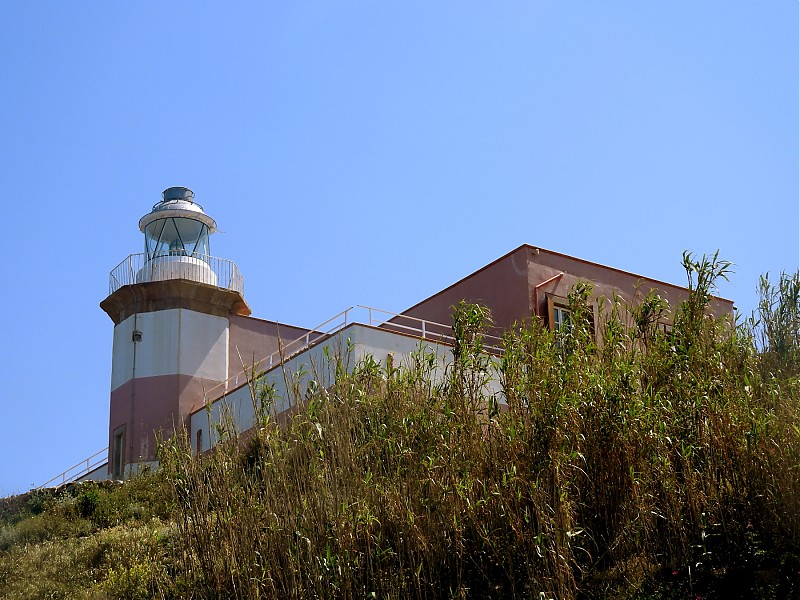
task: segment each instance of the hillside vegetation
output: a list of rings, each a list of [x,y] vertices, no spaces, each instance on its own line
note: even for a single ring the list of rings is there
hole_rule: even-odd
[[[20,598],[800,598],[800,276],[761,281],[759,314],[738,324],[708,315],[710,297],[730,266],[714,257],[698,259],[685,255],[691,296],[681,307],[670,307],[651,293],[633,307],[609,298],[600,323],[592,323],[588,285],[577,285],[570,298],[571,327],[554,334],[534,319],[506,332],[504,355],[489,359],[481,339],[491,315],[481,306],[461,305],[455,309],[453,363],[444,376],[437,376],[435,357],[421,346],[407,364],[384,366],[374,357],[349,366],[349,356],[331,356],[338,378],[295,391],[302,408],[280,423],[271,418],[272,391],[257,379],[251,382],[259,425],[242,435],[226,420],[216,425],[221,441],[216,452],[193,458],[187,438],[179,436],[160,445],[161,469],[116,486],[88,485],[6,499],[0,506],[0,595]],[[507,409],[486,391],[488,378],[500,378]]]

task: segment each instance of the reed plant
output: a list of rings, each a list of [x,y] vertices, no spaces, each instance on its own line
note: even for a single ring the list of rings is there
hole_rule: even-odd
[[[230,422],[220,426],[222,440],[218,450],[196,459],[185,436],[163,445],[160,460],[174,491],[180,575],[198,597],[279,598],[522,598],[633,597],[694,593],[725,598],[725,590],[766,589],[765,594],[798,593],[796,561],[800,524],[800,441],[795,321],[784,319],[783,303],[797,302],[790,285],[762,286],[762,296],[781,309],[737,326],[730,315],[714,316],[709,309],[717,281],[728,274],[731,265],[714,256],[698,259],[684,255],[690,293],[683,305],[672,307],[652,293],[633,306],[612,298],[594,324],[589,284],[579,284],[570,296],[570,330],[552,333],[535,317],[507,331],[502,358],[487,355],[481,333],[492,317],[484,307],[463,304],[455,308],[453,359],[444,378],[435,378],[436,358],[424,345],[402,366],[368,357],[350,369],[337,365],[337,379],[296,391],[299,409],[281,424],[270,417],[270,396],[253,381],[259,423],[244,442]],[[499,397],[487,383],[494,377],[503,385]],[[781,352],[781,371],[771,371],[776,352]],[[759,335],[772,345],[756,344]]]

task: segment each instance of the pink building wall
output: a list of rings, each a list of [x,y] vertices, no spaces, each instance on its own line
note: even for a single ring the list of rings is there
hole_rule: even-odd
[[[673,310],[689,296],[686,288],[528,245],[523,245],[407,310],[402,314],[446,324],[451,323],[452,307],[462,300],[485,305],[491,309],[495,327],[506,330],[515,322],[537,315],[546,321],[548,313],[547,300],[548,295],[566,298],[575,284],[582,280],[593,283],[593,299],[604,298],[610,301],[616,293],[629,303],[634,303],[646,295],[651,289],[668,300]],[[715,314],[732,314],[734,307],[731,301],[715,297],[711,307]]]
[[[249,369],[254,359],[259,361],[279,350],[279,343],[285,345],[305,335],[310,330],[302,328],[247,316],[229,315],[229,373],[233,374],[243,370],[242,360]]]

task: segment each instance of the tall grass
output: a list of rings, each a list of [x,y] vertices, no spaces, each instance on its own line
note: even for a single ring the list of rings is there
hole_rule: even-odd
[[[799,307],[794,285],[762,286],[762,317],[737,326],[729,317],[713,318],[708,307],[718,279],[726,276],[730,265],[716,258],[684,256],[691,296],[681,306],[671,307],[652,293],[633,306],[611,298],[599,323],[591,323],[591,287],[582,283],[572,292],[570,331],[549,332],[537,318],[519,324],[506,334],[504,356],[491,360],[484,351],[480,330],[491,320],[485,308],[464,304],[455,312],[453,362],[442,382],[433,377],[436,358],[422,347],[403,366],[368,358],[350,370],[335,355],[337,379],[314,386],[294,399],[302,405],[285,423],[270,418],[271,393],[252,381],[259,423],[244,439],[228,421],[218,425],[222,441],[214,452],[194,458],[185,435],[161,445],[160,461],[174,495],[176,577],[185,584],[182,593],[198,597],[279,598],[519,598],[633,597],[657,586],[724,597],[725,586],[760,585],[757,569],[767,570],[778,579],[764,579],[768,595],[799,590],[793,568],[800,532],[800,443],[796,321],[781,316]],[[501,379],[506,407],[486,390],[490,376]]]
[[[297,409],[278,423],[272,416],[273,390],[257,377],[250,381],[257,426],[241,433],[229,417],[216,424],[220,442],[214,451],[194,457],[185,434],[160,444],[161,470],[113,487],[89,484],[51,493],[40,492],[0,501],[0,596],[19,598],[697,598],[800,598],[800,278],[783,274],[775,284],[762,278],[758,313],[737,324],[728,316],[714,317],[710,309],[716,283],[731,267],[718,257],[683,256],[691,295],[682,305],[672,307],[652,292],[633,304],[608,298],[594,323],[591,286],[581,283],[570,294],[570,327],[552,333],[535,317],[506,332],[502,357],[487,354],[481,332],[492,323],[488,309],[464,303],[454,308],[452,361],[443,375],[435,355],[423,345],[403,364],[370,356],[351,368],[347,351],[329,355],[330,365],[311,365],[317,381],[303,388],[287,373]]]

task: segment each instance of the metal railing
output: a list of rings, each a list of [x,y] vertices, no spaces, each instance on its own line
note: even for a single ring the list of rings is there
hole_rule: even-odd
[[[249,366],[243,364],[245,368],[221,383],[204,392],[208,400],[213,402],[226,391],[246,383],[253,373],[268,371],[323,340],[327,339],[354,322],[348,318],[354,307],[349,307],[314,328],[309,330],[302,336],[284,344],[278,350]]]
[[[452,326],[403,314],[394,313],[380,309],[361,305],[356,306],[368,312],[368,325],[389,330],[394,330],[427,340],[442,342],[452,345],[455,340],[452,334]],[[487,334],[482,334],[482,339],[486,342],[484,346],[487,352],[498,354],[503,353],[503,338]],[[385,315],[389,318],[380,317],[375,315]]]
[[[106,463],[108,455],[108,448],[99,451],[69,468],[37,487],[37,489],[48,487],[54,487],[54,485],[62,485],[74,481]]]
[[[213,403],[231,389],[247,383],[254,373],[269,371],[296,355],[329,338],[334,334],[352,324],[361,324],[418,337],[421,339],[453,345],[452,326],[428,320],[383,310],[363,305],[357,305],[342,311],[298,338],[281,345],[280,349],[256,362],[224,381],[204,392],[206,401]],[[97,468],[106,460],[108,447],[57,475],[39,487],[45,487],[60,479],[62,484],[73,481]],[[493,355],[502,353],[502,338],[484,333],[485,350]],[[351,314],[358,309],[361,318],[356,318]],[[124,261],[115,271],[127,263]],[[103,454],[103,459],[96,459]]]
[[[453,345],[454,340],[452,333],[452,326],[436,322],[362,305],[357,305],[342,311],[298,338],[281,345],[280,349],[248,366],[223,382],[204,392],[207,400],[213,402],[225,392],[244,384],[256,373],[269,371],[294,356],[327,339],[350,324],[363,324],[393,332],[406,334],[425,340]],[[502,338],[484,333],[485,350],[493,355],[502,353]]]
[[[171,279],[181,279],[199,282],[238,292],[244,294],[244,279],[235,263],[229,260],[206,255],[187,253],[171,253],[158,255],[151,257],[144,253],[129,255],[110,272],[109,285],[109,295],[126,285]]]

